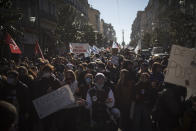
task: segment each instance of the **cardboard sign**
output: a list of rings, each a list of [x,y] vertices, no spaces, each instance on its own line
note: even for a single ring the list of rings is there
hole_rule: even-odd
[[[69,44],[70,46],[70,52],[75,53],[73,54],[77,54],[84,53],[84,54],[89,52],[89,44],[79,43],[71,43]]]
[[[166,82],[189,88],[196,88],[196,51],[195,49],[191,49],[175,45],[173,45],[172,48],[170,56],[168,65],[167,70],[165,77],[165,82]]]
[[[41,97],[34,100],[33,99],[33,103],[40,119],[41,119],[53,113],[58,111],[59,110],[66,108],[70,108],[71,106],[75,104],[75,99],[68,85],[66,85],[52,92]]]

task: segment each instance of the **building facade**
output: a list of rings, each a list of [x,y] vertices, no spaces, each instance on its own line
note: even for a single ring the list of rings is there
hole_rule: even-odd
[[[195,30],[196,25],[194,21],[195,21],[196,15],[196,9],[195,4],[196,6],[196,1],[194,0],[169,0],[165,1],[161,0],[149,0],[149,2],[147,6],[144,11],[138,11],[137,17],[132,25],[131,42],[131,46],[136,46],[139,40],[143,41],[142,42],[143,47],[156,46],[162,46],[166,48],[170,47],[172,44],[176,43],[177,39],[179,41],[177,43],[187,43],[182,46],[192,47],[193,43],[196,43],[194,39],[196,37]],[[184,39],[183,42],[179,39],[181,36],[174,35],[177,34],[182,33],[182,32],[187,35],[187,40]],[[185,22],[189,23],[190,27],[186,27],[182,24],[184,19],[184,23]],[[179,30],[177,31],[178,33],[175,32],[176,29],[180,29],[181,28],[183,28],[183,30]],[[188,17],[192,19],[188,20],[185,18]],[[190,38],[192,41],[188,42]],[[174,28],[175,26],[176,28],[175,30]],[[182,16],[179,18],[177,17]],[[189,33],[192,32],[194,33]]]
[[[56,41],[54,34],[56,28],[57,22],[56,7],[56,3],[55,3],[50,0],[31,0],[25,1],[21,0],[17,0],[14,4],[17,8],[21,8],[23,14],[23,18],[17,26],[21,29],[24,35],[23,36],[20,40],[22,44],[23,55],[31,57],[34,55],[34,48],[36,41],[39,42],[40,46],[41,47],[43,52],[47,52],[48,50],[52,50],[52,47]]]
[[[95,31],[100,32],[100,12],[97,10],[89,6],[88,11],[88,21],[89,25],[91,25]]]
[[[21,0],[17,0],[13,3],[17,8],[21,8],[23,14],[23,18],[17,26],[21,29],[24,34],[24,36],[20,39],[22,47],[21,47],[24,53],[24,55],[29,56],[33,56],[34,54],[34,48],[36,41],[38,41],[43,52],[45,53],[49,52],[51,53],[55,53],[54,47],[57,41],[56,37],[55,36],[55,32],[57,24],[58,19],[57,16],[57,12],[59,8],[63,7],[64,4],[68,4],[72,6],[80,12],[83,17],[87,20],[88,20],[88,0],[25,0],[27,1]]]
[[[112,25],[107,23],[104,23],[106,22],[102,19],[101,18],[100,27],[100,32],[103,36],[107,38],[107,40],[111,41],[115,41],[116,43],[116,33]]]

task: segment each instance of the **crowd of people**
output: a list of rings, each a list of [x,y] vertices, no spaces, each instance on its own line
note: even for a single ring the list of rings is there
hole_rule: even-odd
[[[175,85],[163,82],[168,62],[168,57],[153,57],[146,59],[142,56],[134,54],[131,50],[123,50],[113,49],[110,51],[102,51],[98,54],[93,54],[87,58],[82,54],[76,55],[72,53],[67,53],[63,56],[47,57],[46,59],[36,58],[32,59],[25,57],[18,60],[14,60],[3,58],[0,59],[0,131],[64,131],[68,130],[73,131],[116,131],[120,129],[123,131],[196,131],[196,95],[186,99],[187,92],[185,87]],[[62,109],[42,119],[38,117],[37,113],[32,101],[44,95],[54,91],[64,85],[68,85],[76,100],[77,107]]]

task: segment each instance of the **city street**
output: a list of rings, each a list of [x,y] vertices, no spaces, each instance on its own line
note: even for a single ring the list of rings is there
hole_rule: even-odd
[[[0,131],[196,131],[196,0],[0,0]]]

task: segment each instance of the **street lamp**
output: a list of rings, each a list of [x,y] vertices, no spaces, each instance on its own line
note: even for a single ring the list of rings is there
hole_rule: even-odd
[[[185,0],[180,0],[179,3],[183,8],[185,5]]]
[[[185,14],[185,0],[180,0],[179,3],[181,8],[181,12]]]
[[[94,30],[96,31],[92,31],[95,33],[95,44],[97,45],[98,44],[97,41],[97,35],[98,31]]]
[[[33,25],[34,26],[36,19],[36,17],[32,16],[33,17],[29,17],[29,20]],[[35,37],[33,33],[32,36],[32,42],[34,42]]]

